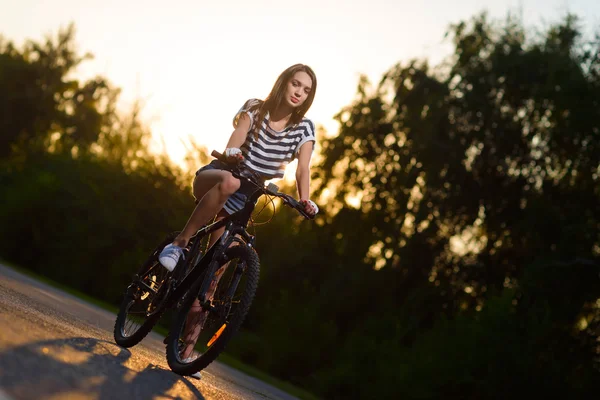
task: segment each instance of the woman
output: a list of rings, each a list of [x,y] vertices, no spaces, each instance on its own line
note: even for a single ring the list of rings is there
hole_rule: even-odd
[[[308,214],[315,215],[318,211],[316,204],[309,199],[310,172],[309,168],[315,140],[315,131],[313,122],[304,117],[314,99],[317,83],[315,74],[310,67],[302,64],[295,64],[281,73],[267,98],[263,101],[252,99],[248,100],[233,118],[234,130],[227,144],[225,154],[230,162],[241,162],[264,179],[282,178],[287,164],[297,157],[296,181],[300,200]],[[243,208],[246,200],[248,188],[242,187],[240,181],[224,168],[224,164],[216,160],[197,171],[193,186],[194,197],[200,200],[184,228],[171,244],[167,245],[159,256],[160,263],[170,271],[174,269],[190,238],[205,224],[216,215],[220,219]],[[182,350],[182,358],[187,362],[192,360],[191,356],[195,342],[206,318],[206,314],[196,299],[188,315],[183,339],[186,345]],[[208,246],[212,246],[225,230],[222,228],[211,235]],[[212,297],[217,284],[213,281],[207,293],[208,298]],[[190,376],[200,379],[200,372]],[[217,271],[215,275],[220,276],[222,271]]]
[[[225,154],[230,161],[244,163],[247,167],[260,175],[263,179],[282,178],[287,164],[297,157],[296,182],[300,200],[308,214],[315,215],[318,211],[316,204],[309,199],[310,191],[310,160],[314,149],[315,131],[313,122],[304,117],[314,99],[317,83],[315,74],[310,67],[302,64],[295,64],[281,73],[267,98],[263,101],[255,99],[248,100],[234,117],[234,130],[227,144]],[[222,218],[243,208],[247,196],[244,187],[240,187],[240,180],[233,177],[231,173],[225,170],[221,162],[216,160],[197,171],[193,186],[194,197],[200,200],[184,228],[171,244],[167,245],[159,256],[160,263],[169,270],[173,270],[192,236],[213,217]],[[221,236],[224,228],[211,235],[209,247]]]

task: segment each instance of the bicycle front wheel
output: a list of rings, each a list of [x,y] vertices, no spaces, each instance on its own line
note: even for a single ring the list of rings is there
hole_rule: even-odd
[[[226,262],[221,262],[211,281],[203,306],[198,299],[199,283],[193,286],[184,296],[171,328],[167,341],[166,352],[168,364],[173,371],[181,375],[191,375],[203,369],[216,359],[242,324],[249,310],[257,289],[259,277],[259,259],[255,251],[246,245],[237,245],[225,250]]]

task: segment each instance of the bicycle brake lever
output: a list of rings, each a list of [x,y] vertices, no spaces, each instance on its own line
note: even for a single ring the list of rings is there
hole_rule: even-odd
[[[266,189],[266,191],[270,194],[275,195],[277,194],[279,190],[278,186],[272,183],[269,183]]]

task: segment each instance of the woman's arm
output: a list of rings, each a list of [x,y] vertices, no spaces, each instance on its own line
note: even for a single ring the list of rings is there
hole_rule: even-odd
[[[301,200],[310,200],[310,163],[314,144],[311,140],[302,145],[298,152],[298,163],[296,171],[296,180],[299,198]]]
[[[250,117],[246,113],[242,113],[239,117],[237,125],[234,130],[227,144],[226,148],[236,148],[238,149],[242,146],[246,139],[251,123]]]

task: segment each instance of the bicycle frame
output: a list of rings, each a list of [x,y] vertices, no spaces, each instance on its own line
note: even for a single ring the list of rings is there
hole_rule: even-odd
[[[223,261],[224,251],[235,242],[253,247],[255,237],[247,233],[245,227],[250,218],[256,202],[263,194],[263,190],[258,189],[250,195],[243,209],[201,228],[192,238],[194,242],[189,252],[191,259],[187,262],[178,266],[179,270],[173,278],[174,290],[168,295],[168,299],[165,303],[167,307],[172,306],[173,302],[181,298],[190,287],[201,277],[202,273],[206,270],[206,276],[211,276],[215,273],[220,261]],[[211,233],[223,227],[227,227],[220,238],[201,256],[199,250],[201,239]],[[208,289],[209,281],[205,278],[198,294],[203,297]],[[187,270],[189,265],[193,265],[190,271],[182,278],[183,273]],[[206,299],[201,298],[201,304]],[[243,240],[237,237],[241,236]]]
[[[176,267],[169,284],[165,298],[157,309],[162,311],[164,307],[170,307],[184,295],[186,291],[199,280],[205,271],[207,276],[213,276],[220,262],[225,261],[225,252],[236,240],[241,245],[254,246],[255,237],[247,233],[245,228],[250,219],[256,203],[263,194],[274,195],[282,198],[286,204],[294,208],[307,219],[315,218],[306,214],[300,207],[299,203],[289,196],[278,192],[276,185],[270,184],[266,187],[261,183],[257,183],[256,179],[252,174],[246,175],[239,165],[230,170],[234,177],[252,185],[256,188],[248,197],[246,203],[242,209],[217,221],[200,228],[196,234],[192,237],[193,243],[189,253],[190,259]],[[200,255],[200,242],[203,237],[223,227],[227,228],[217,241],[208,249],[204,255]],[[207,307],[204,297],[210,284],[210,279],[203,279],[198,296],[203,307]],[[213,151],[212,155],[219,159],[224,157],[220,154]],[[235,277],[237,283],[240,277]],[[186,271],[187,275],[183,276]],[[192,268],[188,268],[191,264]]]

